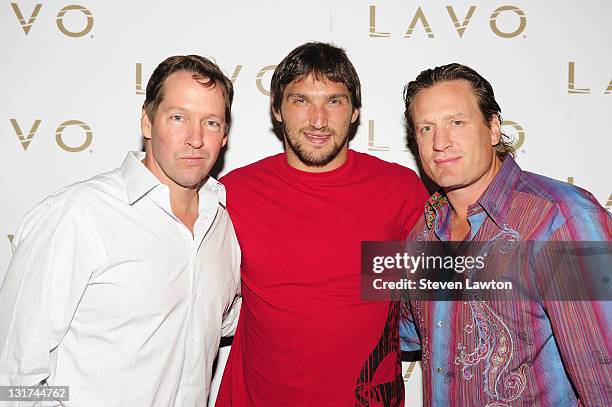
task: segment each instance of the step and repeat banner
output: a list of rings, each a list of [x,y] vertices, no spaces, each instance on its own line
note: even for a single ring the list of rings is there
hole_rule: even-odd
[[[360,76],[363,90],[363,107],[358,131],[350,147],[416,169],[415,160],[404,144],[402,87],[424,69],[456,61],[473,67],[492,83],[504,117],[504,130],[514,139],[518,163],[526,169],[586,188],[609,210],[612,206],[611,164],[612,70],[612,2],[605,0],[569,1],[537,0],[411,1],[372,0],[251,1],[241,0],[211,1],[195,0],[110,2],[90,0],[14,0],[0,3],[1,87],[4,96],[0,101],[0,178],[2,210],[0,214],[0,281],[10,261],[12,236],[26,211],[58,188],[120,166],[126,151],[142,148],[139,121],[146,83],[154,67],[169,55],[197,53],[214,59],[235,84],[233,123],[226,151],[218,168],[218,175],[283,150],[281,142],[273,135],[269,112],[269,81],[276,64],[293,48],[307,41],[328,41],[346,49]],[[408,400],[419,402],[419,368],[416,362],[404,364]]]

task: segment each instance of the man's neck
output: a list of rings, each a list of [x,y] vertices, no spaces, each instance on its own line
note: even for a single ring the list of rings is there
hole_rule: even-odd
[[[156,162],[150,149],[150,143],[147,143],[145,158],[141,161],[148,169],[159,181],[168,186],[170,193],[170,199],[171,209],[174,215],[190,230],[193,236],[193,228],[199,212],[199,196],[198,192],[199,188],[191,188],[183,187],[172,182],[163,172]]]
[[[477,202],[480,197],[482,196],[501,168],[502,162],[497,158],[495,158],[489,170],[479,179],[470,185],[464,187],[453,189],[454,188],[444,190],[453,210],[461,218],[467,217],[467,214],[469,206]]]
[[[170,187],[170,200],[172,212],[193,234],[193,230],[195,222],[199,214],[199,195],[197,189],[190,188]]]
[[[470,206],[477,202],[480,197],[482,196],[501,168],[502,162],[495,156],[491,167],[482,177],[472,184],[467,187],[447,190],[445,192],[451,206],[451,240],[462,240],[470,229],[468,218],[468,210]]]

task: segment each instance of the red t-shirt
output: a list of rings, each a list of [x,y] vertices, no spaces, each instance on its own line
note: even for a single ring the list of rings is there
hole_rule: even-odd
[[[398,326],[399,309],[397,303],[365,301],[360,296],[360,246],[362,240],[403,240],[419,216],[423,216],[423,205],[428,195],[420,180],[412,170],[349,149],[348,159],[340,168],[322,173],[311,173],[298,170],[288,165],[285,154],[276,155],[231,172],[220,181],[226,186],[228,207],[242,250],[242,308],[239,322],[216,402],[216,406],[306,406],[403,405],[403,383],[401,372]]]

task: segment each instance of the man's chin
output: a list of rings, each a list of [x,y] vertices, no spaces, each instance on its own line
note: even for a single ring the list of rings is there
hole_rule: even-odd
[[[339,151],[334,151],[333,146],[329,147],[325,146],[311,148],[307,150],[302,145],[295,147],[291,146],[294,153],[300,161],[305,165],[309,167],[321,167],[326,165],[334,159],[339,153]]]
[[[306,154],[298,157],[303,164],[309,167],[314,167],[318,168],[323,167],[328,164],[336,158],[338,154],[328,153],[326,154]]]
[[[449,188],[455,188],[461,185],[462,183],[459,175],[447,169],[436,169],[436,171],[425,169],[425,173],[429,179],[431,179],[435,184],[444,189]]]
[[[181,187],[187,189],[198,189],[208,178],[208,173],[206,176],[189,179],[175,180],[175,183]]]

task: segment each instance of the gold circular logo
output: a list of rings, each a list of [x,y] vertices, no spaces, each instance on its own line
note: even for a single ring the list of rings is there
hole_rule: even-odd
[[[260,92],[266,96],[270,96],[271,95],[270,90],[265,88],[263,84],[262,78],[267,72],[272,71],[276,68],[276,65],[270,65],[263,67],[258,73],[256,77],[256,84],[257,88]]]
[[[56,22],[58,28],[61,32],[67,36],[72,37],[81,37],[89,33],[93,29],[94,19],[92,13],[88,9],[83,6],[77,5],[68,5],[60,10],[57,15]],[[63,22],[64,15],[69,11],[73,11],[71,10],[80,11],[85,15],[87,19],[87,23],[84,29],[80,31],[76,32],[69,31],[65,26]]]
[[[509,126],[513,128],[516,132],[516,136],[507,134],[511,140],[513,142],[511,143],[515,150],[518,150],[523,145],[525,138],[525,132],[521,125],[513,121],[504,120],[501,126]]]
[[[79,152],[84,150],[89,147],[93,139],[93,134],[91,128],[85,123],[81,121],[77,120],[69,120],[64,122],[59,125],[56,131],[56,142],[60,148],[66,151],[71,152]],[[77,125],[81,127],[85,132],[85,140],[81,145],[74,147],[67,145],[63,140],[62,135],[65,128],[73,125]]]
[[[515,6],[508,5],[502,6],[494,10],[490,17],[490,26],[493,32],[499,36],[505,38],[511,38],[515,37],[519,35],[523,32],[526,27],[527,22],[527,18],[524,12],[519,8]],[[519,25],[515,31],[509,32],[508,33],[500,31],[497,25],[497,19],[500,14],[505,11],[511,11],[517,14],[520,20]]]

